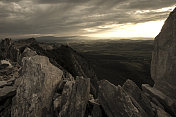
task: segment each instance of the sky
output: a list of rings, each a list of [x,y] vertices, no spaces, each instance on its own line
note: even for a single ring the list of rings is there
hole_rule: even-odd
[[[96,38],[121,38],[144,37],[149,37],[153,38],[159,33],[165,21],[169,14],[174,8],[176,4],[176,0],[0,0],[0,38],[10,37],[11,38],[33,37],[42,36],[55,36],[59,37],[68,36],[86,36]]]

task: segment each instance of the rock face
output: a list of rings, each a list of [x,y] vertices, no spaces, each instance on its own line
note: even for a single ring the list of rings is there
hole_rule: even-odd
[[[37,53],[29,48],[28,47],[26,48],[25,49],[21,55],[21,58],[26,57],[34,56],[38,54]]]
[[[149,99],[151,99],[151,101],[155,101],[153,102],[157,104],[158,103],[160,103],[162,106],[164,110],[165,108],[165,112],[166,110],[170,115],[175,116],[176,114],[176,102],[175,104],[174,100],[171,99],[160,91],[154,88],[153,88],[147,84],[143,84],[142,87],[143,91],[147,93],[148,95],[149,93]],[[156,99],[158,102],[156,103],[157,102],[152,99]]]
[[[0,44],[0,60],[6,59],[10,59],[12,61],[18,62],[19,58],[20,58],[20,54],[19,49],[16,48],[13,44],[12,40],[7,38],[8,39],[2,40],[2,42]]]
[[[58,50],[60,50],[56,53],[58,53],[58,60],[55,60],[62,66],[70,73],[75,77],[78,76],[83,76],[85,78],[90,78],[91,85],[90,88],[92,89],[90,89],[92,94],[96,97],[97,93],[98,86],[97,81],[98,80],[96,75],[94,71],[91,66],[86,59],[74,50],[71,47],[62,45]],[[66,63],[68,64],[65,64]]]
[[[84,117],[90,93],[96,95],[97,91],[96,87],[98,87],[97,82],[96,76],[93,70],[90,65],[85,58],[80,55],[75,51],[71,48],[67,46],[63,46],[55,48],[49,50],[41,48],[39,43],[32,39],[17,41],[12,41],[8,39],[3,40],[0,45],[0,60],[9,60],[9,63],[12,63],[12,68],[8,66],[2,66],[2,70],[0,70],[0,105],[0,116],[10,116],[14,117],[33,116],[41,117],[46,116],[58,116],[62,117],[69,116],[73,116]],[[84,77],[79,77],[75,79],[76,76],[82,76]],[[12,86],[11,90],[7,88]]]
[[[155,82],[155,87],[161,91],[168,96],[176,99],[176,59],[176,16],[176,9],[172,12],[171,12],[162,29],[158,36],[155,38],[154,43],[154,49],[152,57],[151,71],[151,75],[153,79]]]
[[[93,116],[91,117],[107,117],[107,116],[104,112],[100,104],[99,104],[95,102],[91,102],[90,100],[90,104],[92,105],[92,112],[89,114]]]
[[[116,86],[105,80],[99,82],[99,93],[98,98],[100,103],[108,116],[109,117],[142,117],[142,113],[134,106],[132,101],[129,95],[123,90],[121,86]]]
[[[24,57],[22,61],[23,64],[22,69],[22,73],[21,77],[16,80],[17,90],[16,95],[13,100],[11,114],[12,117],[23,117],[27,116],[30,117],[34,117],[51,116],[52,114],[52,107],[51,109],[52,102],[52,98],[56,89],[56,88],[62,77],[63,73],[60,69],[54,66],[50,63],[48,58],[43,56],[35,55],[36,56],[28,57]]]
[[[64,87],[61,98],[61,103],[60,108],[59,117],[84,117],[85,112],[86,110],[86,106],[89,99],[90,87],[90,79],[88,79],[77,77],[75,81],[67,81]]]
[[[66,70],[73,75],[73,77],[79,76],[83,76],[85,78],[90,78],[91,85],[90,88],[92,94],[96,97],[97,95],[98,84],[97,83],[97,78],[95,73],[91,66],[83,56],[82,56],[71,48],[72,47],[61,45],[61,47],[51,50],[46,51],[45,50],[44,55],[50,58],[50,60],[56,61],[55,62],[56,63],[55,65],[59,64],[61,66]],[[36,48],[36,47],[37,46],[33,47]]]
[[[79,76],[83,76],[85,78],[90,78],[91,86],[91,92],[96,98],[97,94],[97,91],[98,87],[97,82],[97,78],[95,73],[91,66],[86,59],[77,52],[70,47],[68,46],[62,45],[58,47],[52,47],[52,49],[46,49],[47,44],[42,44],[38,43],[35,39],[31,38],[32,39],[18,41],[14,42],[14,46],[19,49],[21,53],[24,53],[21,56],[21,58],[28,55],[24,54],[27,52],[25,52],[26,50],[30,55],[36,53],[30,53],[28,52],[29,50],[25,47],[27,47],[35,51],[36,51],[37,54],[40,55],[48,57],[51,63],[61,69],[61,70],[69,72],[73,77]]]
[[[172,117],[162,109],[161,108],[157,108],[157,115],[155,116],[160,117]]]
[[[140,106],[145,112],[149,117],[154,117],[155,114],[154,113],[152,109],[152,107],[150,103],[150,100],[145,96],[144,92],[142,92],[140,88],[132,81],[130,80],[128,80],[124,83],[123,88],[124,90],[137,101]]]

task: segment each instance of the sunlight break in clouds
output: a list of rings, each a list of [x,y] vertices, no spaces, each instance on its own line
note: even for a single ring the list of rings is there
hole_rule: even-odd
[[[164,23],[164,20],[160,20],[162,21],[152,21],[143,23],[139,23],[134,25],[135,24],[128,24],[121,26],[114,27],[114,28],[108,31],[102,33],[87,35],[85,36],[98,37],[104,38],[111,37],[153,37],[157,36],[157,35],[160,31]]]
[[[152,38],[158,35],[163,25],[165,20],[158,20],[156,21],[150,21],[142,23],[132,24],[133,23],[120,24],[116,24],[101,26],[99,26],[95,28],[83,29],[86,31],[94,34],[90,34],[86,35],[85,36],[105,38],[111,37],[109,38],[119,38],[139,37],[148,37]],[[170,13],[174,8],[174,6],[170,7],[167,7],[159,9],[153,10],[139,10],[135,12],[136,16],[134,16],[139,18],[143,16],[139,15],[141,14],[155,12],[155,13],[159,12],[158,13],[169,11]],[[105,28],[109,28],[109,30],[106,30],[102,31],[102,29],[107,29]],[[99,33],[96,32],[100,31],[99,32]]]

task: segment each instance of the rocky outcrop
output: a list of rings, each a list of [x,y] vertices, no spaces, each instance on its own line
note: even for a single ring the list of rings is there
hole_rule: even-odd
[[[96,97],[97,95],[98,84],[97,83],[98,80],[96,75],[90,64],[88,62],[85,57],[84,57],[71,48],[72,47],[62,45],[59,49],[58,47],[59,52],[58,53],[59,55],[57,56],[63,59],[58,59],[58,63],[62,66],[70,73],[75,77],[78,76],[83,76],[85,78],[90,78],[91,86],[90,85],[91,90],[90,88],[92,94]],[[66,57],[67,59],[64,58]],[[65,64],[66,63],[68,64]]]
[[[164,94],[160,91],[154,88],[153,88],[147,84],[143,84],[142,87],[143,91],[147,94],[148,94],[148,98],[152,101],[151,102],[155,103],[155,105],[160,106],[158,107],[162,108],[171,115],[174,116],[176,115],[176,105],[175,101],[170,98]]]
[[[25,57],[29,57],[37,55],[37,53],[29,48],[27,47],[26,47],[21,55],[21,58]]]
[[[89,106],[92,106],[88,108],[90,108],[93,109],[89,111],[91,112],[87,115],[89,115],[93,117],[107,117],[107,116],[99,103],[98,103],[93,100],[89,100]]]
[[[159,117],[172,117],[162,109],[158,107],[157,108],[156,112],[157,110],[156,114],[157,112],[156,116]]]
[[[90,93],[90,89],[92,90],[91,94],[96,94],[96,90],[95,85],[97,81],[96,76],[94,72],[90,66],[83,57],[69,47],[63,46],[57,49],[43,50],[39,45],[34,39],[24,40],[13,42],[9,39],[5,39],[5,40],[1,42],[2,53],[0,53],[1,59],[8,59],[9,63],[13,63],[11,67],[7,66],[3,66],[2,70],[0,70],[0,87],[4,91],[4,87],[14,87],[13,92],[5,90],[7,92],[1,93],[1,97],[3,102],[1,107],[4,111],[0,110],[0,116],[8,113],[8,116],[33,116],[68,116],[77,116],[84,117]],[[78,77],[75,81],[74,79],[77,75],[82,77]],[[12,51],[14,50],[10,48],[14,48],[19,52]],[[91,76],[91,80],[87,77]],[[45,56],[39,56],[38,54],[43,55]],[[20,72],[20,77],[18,78],[19,74]],[[66,91],[70,90],[70,92]],[[13,53],[14,55],[10,54]],[[67,86],[70,85],[71,87]]]
[[[59,48],[56,48],[51,50],[43,51],[45,52],[41,51],[38,53],[42,53],[46,56],[49,57],[53,64],[54,64],[59,67],[60,66],[68,72],[74,77],[79,76],[83,76],[85,78],[90,78],[91,85],[90,88],[92,94],[96,97],[97,95],[97,91],[98,87],[97,80],[98,80],[94,71],[91,66],[86,59],[70,47],[68,46],[61,45]],[[38,48],[35,44],[34,49]]]
[[[165,22],[164,26],[163,26],[161,31],[154,41],[154,49],[152,57],[151,71],[151,75],[152,77],[155,82],[155,88],[159,89],[161,91],[168,96],[176,99],[176,59],[176,19],[176,9],[172,12],[171,12],[169,16]]]
[[[98,97],[99,101],[107,115],[109,116],[107,117],[129,117],[133,116],[137,117],[141,117],[143,116],[142,112],[141,112],[134,106],[132,101],[129,95],[125,92],[121,86],[116,86],[105,80],[99,82],[99,93]]]
[[[48,58],[43,56],[35,55],[36,56],[28,57],[24,57],[22,61],[23,64],[22,69],[21,77],[17,79],[15,83],[16,83],[17,89],[16,95],[13,99],[11,114],[12,117],[23,117],[27,116],[30,117],[34,117],[51,116],[52,114],[52,107],[51,109],[52,102],[52,98],[58,84],[61,80],[63,73],[60,69],[54,66],[50,63]]]
[[[12,40],[7,38],[4,40],[3,39],[1,43],[0,44],[0,60],[8,59],[15,62],[19,62],[18,61],[20,57],[20,54],[19,49],[16,48],[13,44]]]
[[[12,63],[9,61],[5,60],[1,60],[0,69],[0,81],[1,83],[0,84],[4,82],[6,82],[8,85],[11,81],[12,83],[17,77],[18,79],[19,74],[18,71],[19,73],[20,67],[17,63],[13,63],[12,61]]]
[[[86,106],[89,99],[90,87],[90,79],[88,79],[77,77],[75,81],[67,81],[63,89],[59,110],[59,117],[84,117],[85,112],[86,110]]]
[[[0,53],[1,51],[0,58],[2,60],[5,58],[6,59],[8,52],[9,49],[12,44],[12,43],[11,39],[6,38],[6,39],[1,41],[0,46],[1,44],[0,49]]]
[[[52,46],[52,49],[47,49],[47,46],[50,44],[45,44],[39,43],[33,38],[29,38],[31,39],[15,41],[13,44],[20,52],[20,56],[19,61],[25,56],[27,56],[25,51],[29,51],[29,49],[36,51],[37,54],[40,55],[48,57],[51,63],[62,70],[64,73],[65,71],[69,73],[74,77],[78,76],[82,76],[85,78],[90,78],[91,86],[91,92],[94,96],[95,98],[97,95],[97,91],[98,87],[97,80],[98,80],[96,75],[94,71],[89,63],[86,59],[86,58],[81,55],[70,47],[68,46],[62,45],[58,47],[54,46]],[[32,54],[36,54],[34,53],[29,53]]]
[[[142,92],[140,88],[132,81],[131,80],[127,80],[124,84],[122,88],[131,96],[133,96],[131,97],[135,99],[133,100],[137,100],[136,101],[145,112],[149,117],[154,117],[155,115],[152,109],[152,107],[149,99],[145,96],[144,92]]]

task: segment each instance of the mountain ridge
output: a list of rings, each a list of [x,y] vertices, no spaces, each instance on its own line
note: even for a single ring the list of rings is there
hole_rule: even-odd
[[[87,60],[77,52],[67,45],[61,45],[60,47],[56,47],[55,45],[39,43],[33,37],[27,40],[13,41],[9,39],[2,40],[0,44],[0,61],[1,59],[0,70],[1,75],[0,84],[0,116],[5,117],[84,117],[172,117],[176,116],[176,105],[175,94],[171,92],[170,87],[174,92],[175,70],[175,43],[170,43],[175,41],[176,30],[175,9],[167,19],[159,35],[155,39],[151,70],[152,72],[152,77],[155,82],[154,88],[148,84],[142,84],[142,90],[131,80],[127,80],[122,86],[113,84],[106,80],[102,80],[98,81],[96,74]],[[165,86],[171,86],[169,87],[161,87],[163,82],[168,85],[162,85]],[[167,64],[162,65],[163,61]],[[169,92],[171,93],[164,93]]]

